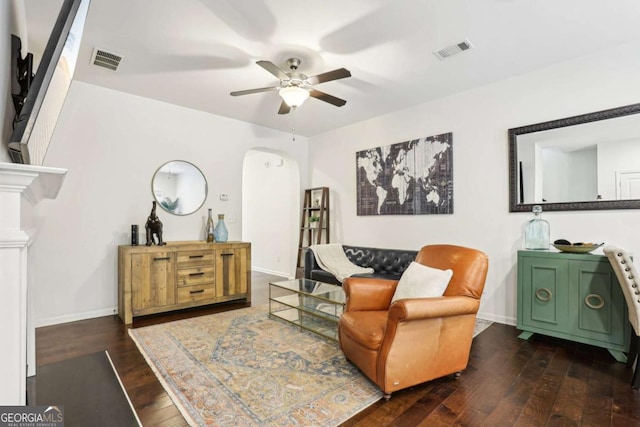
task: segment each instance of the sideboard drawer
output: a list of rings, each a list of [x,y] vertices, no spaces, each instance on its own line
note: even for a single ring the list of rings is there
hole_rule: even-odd
[[[197,266],[210,265],[214,265],[215,259],[215,252],[212,250],[201,250],[199,251],[181,251],[177,252],[177,268],[185,268]]]
[[[210,266],[208,267],[181,268],[177,270],[177,285],[180,287],[206,284],[213,283],[215,279],[215,267]]]
[[[206,284],[193,286],[183,287],[178,288],[178,303],[182,303],[196,301],[211,299],[215,298],[215,287],[213,283],[209,283],[211,284]]]

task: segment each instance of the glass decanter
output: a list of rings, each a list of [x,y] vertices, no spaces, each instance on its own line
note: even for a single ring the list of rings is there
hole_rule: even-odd
[[[550,227],[548,222],[541,217],[542,209],[541,205],[534,205],[532,211],[535,217],[527,223],[525,227],[525,248],[533,250],[548,250],[550,243]]]

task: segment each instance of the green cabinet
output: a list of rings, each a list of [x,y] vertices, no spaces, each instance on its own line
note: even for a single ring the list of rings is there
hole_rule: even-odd
[[[606,348],[619,361],[627,361],[623,352],[628,349],[629,326],[624,298],[616,277],[606,257],[602,255],[557,253],[553,252],[520,250],[518,254],[518,284],[517,295],[518,301],[517,328],[523,331],[519,337],[525,340],[537,333]]]

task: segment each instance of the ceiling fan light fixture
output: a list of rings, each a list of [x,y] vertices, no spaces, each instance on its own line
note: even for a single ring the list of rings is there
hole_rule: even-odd
[[[279,94],[287,105],[293,108],[298,107],[304,103],[304,102],[310,95],[309,91],[300,87],[296,86],[289,86],[280,89]]]

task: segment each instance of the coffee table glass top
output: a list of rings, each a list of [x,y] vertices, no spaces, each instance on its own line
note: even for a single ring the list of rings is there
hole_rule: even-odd
[[[308,295],[328,302],[344,304],[345,300],[344,290],[339,286],[308,279],[296,279],[277,282],[271,282],[270,285],[292,291],[298,294]]]

